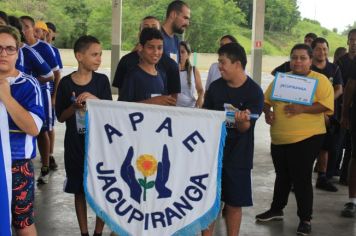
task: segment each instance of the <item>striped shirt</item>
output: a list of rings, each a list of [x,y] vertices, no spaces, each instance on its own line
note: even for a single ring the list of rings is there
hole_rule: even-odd
[[[56,56],[56,57],[58,64],[60,70],[63,69],[63,66],[61,58],[59,51],[55,46],[51,45],[52,48]],[[50,81],[50,90],[52,96],[54,92],[54,81]]]
[[[52,71],[56,71],[60,69],[59,68],[55,53],[52,48],[49,44],[41,40],[38,40],[36,43],[30,46],[32,48],[41,55],[41,56],[44,60],[49,66]],[[43,89],[44,88],[50,89],[49,81],[44,84],[41,84],[41,88]]]
[[[9,77],[11,93],[14,98],[24,109],[28,111],[33,118],[37,126],[38,130],[40,130],[42,126],[44,118],[44,112],[43,108],[40,88],[38,83],[36,79],[24,73],[20,72],[17,77]],[[10,136],[11,152],[12,159],[33,159],[36,155],[36,137],[27,134],[22,131],[14,122],[10,116],[8,116]]]
[[[53,76],[53,73],[51,69],[38,52],[37,52],[29,46],[25,44],[20,48],[19,53],[19,55],[16,64],[16,69],[29,75],[31,75],[36,78],[40,76],[46,78]]]

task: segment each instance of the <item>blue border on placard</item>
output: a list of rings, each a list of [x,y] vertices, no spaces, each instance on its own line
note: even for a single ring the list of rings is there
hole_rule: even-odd
[[[113,231],[121,236],[130,236],[130,234],[122,228],[117,225],[111,218],[110,216],[103,211],[99,205],[97,205],[94,199],[90,194],[88,191],[87,187],[88,171],[88,157],[89,131],[90,133],[89,124],[89,110],[86,114],[85,120],[86,124],[85,146],[85,153],[84,174],[84,181],[83,181],[86,200],[97,216],[101,218],[109,227]]]
[[[227,134],[226,129],[226,122],[223,122],[221,126],[221,130],[219,150],[218,157],[218,162],[217,185],[217,192],[215,200],[211,208],[202,216],[190,224],[174,233],[173,235],[177,236],[180,235],[195,235],[201,231],[208,228],[211,223],[216,219],[220,211],[221,199],[221,183],[222,165],[223,155],[225,143],[226,135]]]
[[[216,197],[214,202],[212,206],[204,215],[197,219],[195,221],[174,233],[173,235],[194,235],[202,230],[208,228],[211,223],[216,219],[220,211],[221,199],[221,186],[222,164],[226,135],[226,124],[224,121],[221,126],[221,132],[219,145],[218,160],[217,187]],[[87,202],[94,211],[96,215],[102,219],[108,226],[113,231],[121,236],[130,236],[130,234],[111,219],[111,217],[103,211],[99,205],[97,205],[93,198],[88,191],[87,187],[88,171],[88,153],[89,135],[90,131],[89,126],[89,112],[87,112],[85,119],[86,126],[85,145],[85,152],[84,175],[84,190]]]
[[[313,78],[300,76],[292,74],[294,77],[305,78],[313,80],[317,81],[316,82],[313,89],[311,96],[309,100],[309,102],[303,102],[292,100],[287,99],[277,98],[273,96],[275,90],[276,82],[277,79],[279,74],[284,74],[288,75],[287,73],[283,73],[277,72],[275,76],[275,78],[273,82],[273,85],[271,94],[270,99],[276,101],[288,102],[289,103],[299,104],[311,106],[313,104],[313,100],[317,87],[319,81],[317,79]]]

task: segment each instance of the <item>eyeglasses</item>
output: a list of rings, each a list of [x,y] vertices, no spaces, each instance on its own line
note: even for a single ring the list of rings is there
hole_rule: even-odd
[[[12,46],[5,46],[7,47],[0,46],[0,55],[3,51],[4,50],[5,50],[7,54],[8,55],[12,55],[16,54],[17,50],[17,48]]]

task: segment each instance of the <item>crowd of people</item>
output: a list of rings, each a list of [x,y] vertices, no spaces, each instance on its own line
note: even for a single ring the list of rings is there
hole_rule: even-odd
[[[274,69],[271,74],[288,73],[317,80],[311,106],[275,100],[271,96],[274,80],[264,92],[246,72],[247,59],[245,50],[232,35],[221,36],[217,62],[211,65],[204,90],[199,69],[189,61],[192,51],[188,42],[180,40],[180,36],[190,24],[190,7],[182,0],[171,1],[167,8],[165,20],[161,23],[155,16],[147,16],[141,20],[138,43],[132,51],[121,58],[117,66],[112,86],[118,88],[118,100],[122,101],[223,111],[232,107],[236,111],[233,121],[226,122],[227,134],[224,150],[222,173],[222,200],[224,204],[222,211],[227,225],[227,235],[234,236],[239,234],[242,215],[241,207],[253,206],[251,179],[251,172],[253,165],[255,119],[249,115],[265,113],[265,121],[270,127],[272,160],[276,174],[273,197],[270,209],[256,216],[256,221],[283,220],[283,209],[287,204],[290,191],[294,192],[297,203],[297,214],[300,220],[296,234],[303,235],[310,234],[313,209],[313,196],[312,175],[313,169],[318,173],[316,188],[332,192],[339,191],[330,180],[335,176],[340,175],[339,183],[349,187],[349,199],[340,214],[345,217],[356,217],[356,152],[351,152],[356,146],[355,116],[356,108],[351,107],[356,100],[356,28],[348,33],[348,49],[341,47],[336,50],[333,63],[328,60],[329,44],[327,40],[312,33],[306,34],[304,43],[298,43],[291,49],[290,60]],[[83,187],[85,132],[84,120],[87,99],[113,100],[109,80],[104,74],[95,72],[101,64],[102,49],[99,39],[89,35],[79,36],[74,45],[74,54],[79,66],[76,71],[61,78],[62,61],[58,49],[52,45],[56,35],[56,27],[52,22],[36,21],[31,16],[7,16],[5,12],[0,12],[0,103],[4,104],[8,113],[12,168],[12,223],[17,235],[36,235],[34,207],[34,193],[35,183],[32,159],[36,157],[36,142],[41,158],[42,165],[37,184],[48,184],[50,171],[59,168],[53,156],[55,118],[66,125],[64,144],[64,159],[66,175],[64,191],[74,195],[74,203],[80,231],[83,236],[89,235],[87,215],[87,206]],[[102,234],[104,222],[97,216],[93,235],[98,236]],[[214,226],[213,222],[208,228],[202,231],[202,235],[213,235]]]

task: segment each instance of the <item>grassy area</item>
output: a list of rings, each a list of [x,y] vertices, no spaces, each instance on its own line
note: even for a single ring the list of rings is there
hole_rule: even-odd
[[[333,55],[336,48],[341,46],[345,47],[347,42],[347,38],[345,35],[341,35],[327,29],[317,24],[304,20],[298,23],[293,29],[292,32],[273,32],[265,31],[263,49],[264,55],[278,56],[289,55],[290,51],[294,44],[298,43],[302,43],[304,40],[304,35],[307,33],[312,32],[316,33],[319,37],[323,37],[327,39],[329,43],[330,49],[330,56]],[[235,35],[240,43],[244,46],[248,54],[250,54],[251,48],[251,30],[246,28],[239,28],[239,31],[237,35]]]

